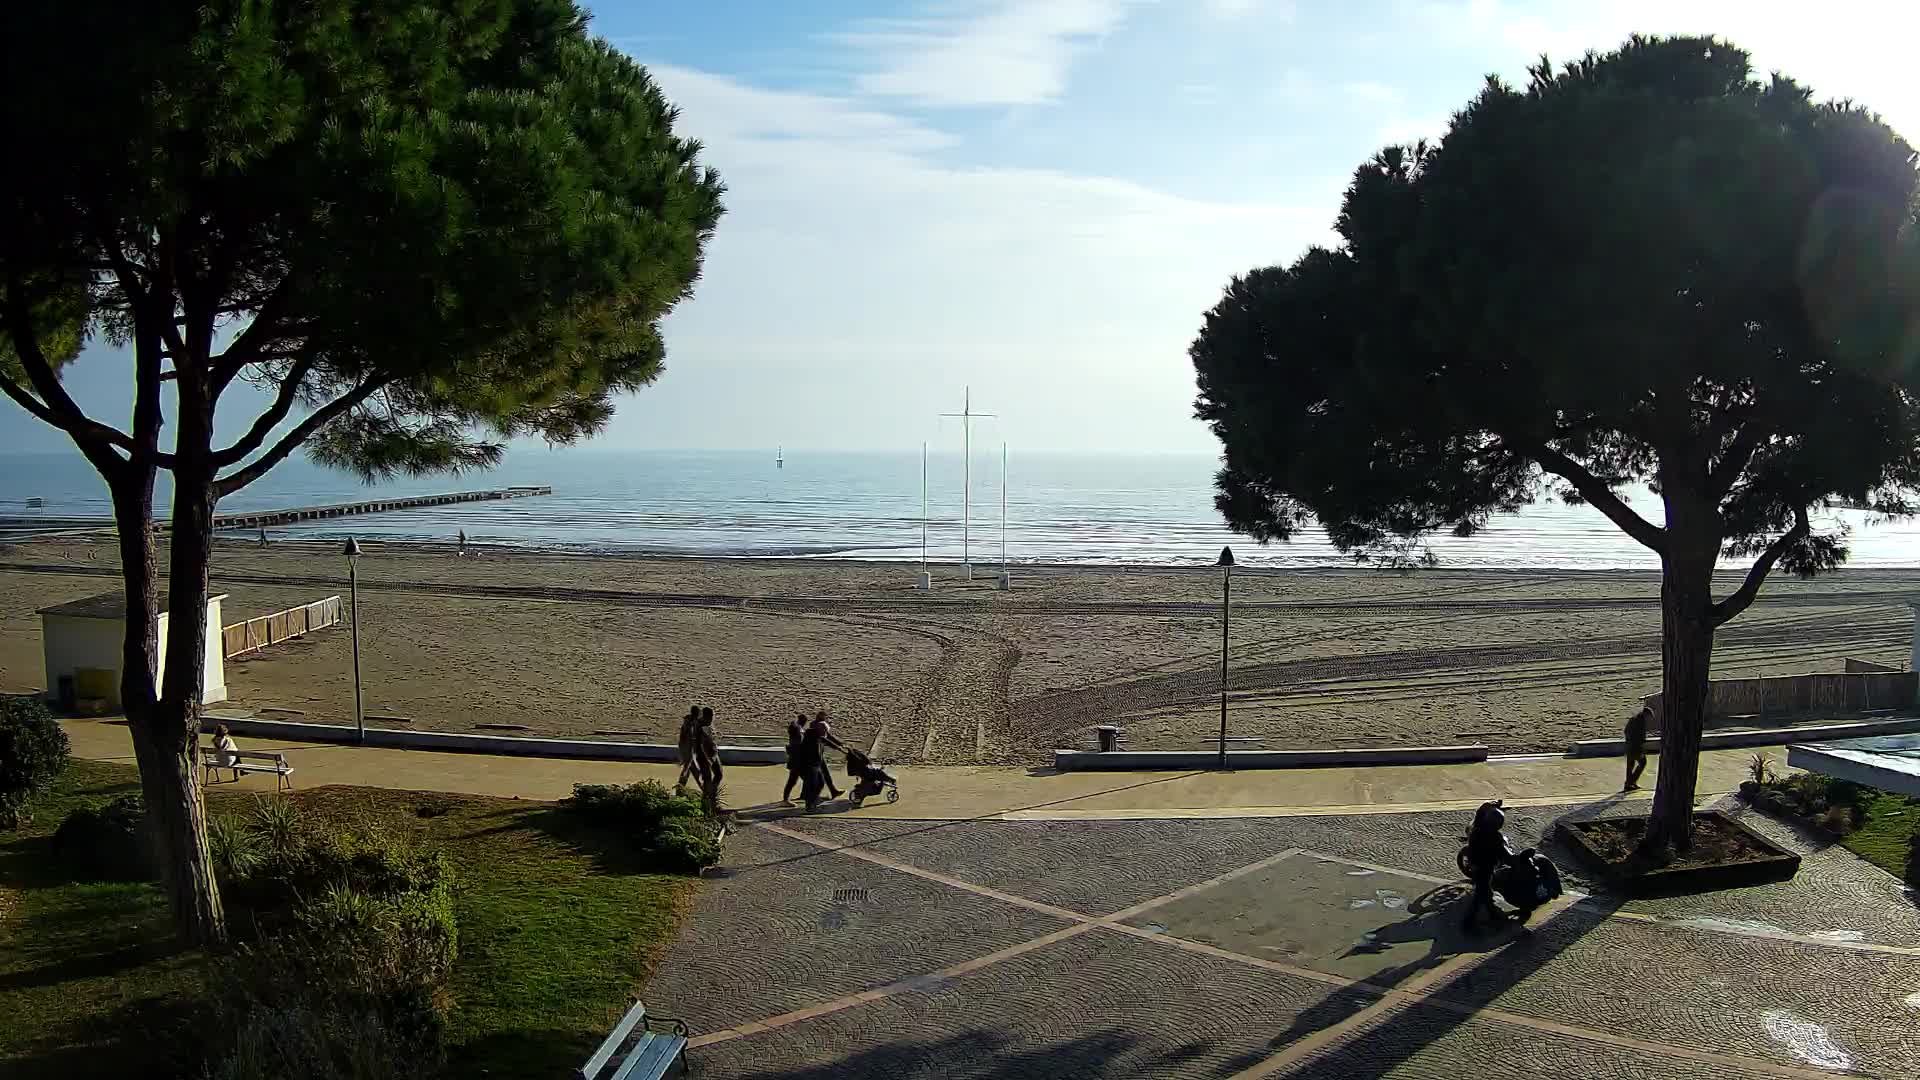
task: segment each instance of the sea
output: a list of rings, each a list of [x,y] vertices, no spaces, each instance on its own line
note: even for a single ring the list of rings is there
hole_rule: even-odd
[[[1211,502],[1218,459],[1209,455],[1018,453],[1002,461],[1000,452],[974,454],[970,479],[961,453],[933,453],[923,462],[920,452],[682,451],[536,447],[511,449],[497,469],[451,477],[398,478],[375,485],[296,457],[221,504],[222,512],[322,505],[384,497],[532,485],[551,486],[551,495],[325,519],[271,528],[272,540],[369,539],[450,543],[463,531],[470,543],[529,549],[741,558],[802,558],[917,561],[1032,564],[1200,565],[1214,563],[1222,546],[1232,545],[1238,564],[1272,567],[1344,567],[1353,561],[1311,528],[1289,542],[1260,545],[1225,528]],[[1474,537],[1434,536],[1429,549],[1444,567],[1534,570],[1658,569],[1658,561],[1593,509],[1544,501],[1494,522]],[[0,454],[0,537],[72,532],[110,515],[105,487],[84,460],[73,454]],[[1822,516],[1821,527],[1850,529],[1851,567],[1920,567],[1920,523],[1876,521],[1862,511],[1841,510]],[[1659,500],[1643,491],[1627,493],[1636,509],[1658,523]],[[164,518],[167,496],[163,475],[155,506]]]

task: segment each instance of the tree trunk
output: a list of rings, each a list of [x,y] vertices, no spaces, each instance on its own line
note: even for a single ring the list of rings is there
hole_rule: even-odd
[[[1707,707],[1714,633],[1711,587],[1719,537],[1687,529],[1682,518],[1680,530],[1669,526],[1672,548],[1663,558],[1662,607],[1663,659],[1658,782],[1644,846],[1648,852],[1666,847],[1690,851],[1701,739]],[[1670,509],[1669,522],[1677,516]]]
[[[179,937],[190,944],[216,944],[225,940],[223,915],[212,868],[196,762],[197,735],[156,692],[159,605],[157,563],[152,526],[153,469],[135,468],[126,479],[111,485],[126,597],[121,696],[140,772],[143,798],[154,843],[154,861],[167,894]],[[191,622],[177,606],[170,620],[169,660],[181,622]]]
[[[200,731],[207,645],[207,601],[215,503],[211,470],[205,466],[203,448],[211,444],[206,413],[187,404],[184,386],[179,421],[170,540],[167,661],[156,711],[156,775],[169,796],[153,819],[164,848],[172,854],[167,885],[181,932],[195,942],[212,944],[225,941],[224,913],[214,875],[196,759]]]

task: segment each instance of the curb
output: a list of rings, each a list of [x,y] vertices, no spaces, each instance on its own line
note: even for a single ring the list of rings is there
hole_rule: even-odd
[[[1229,750],[1226,755],[1228,768],[1261,769],[1360,766],[1480,763],[1488,759],[1489,749],[1485,744],[1436,747],[1399,747],[1311,750]],[[1053,753],[1056,770],[1099,770],[1178,771],[1216,767],[1222,758],[1218,751],[1083,751],[1058,749]]]
[[[211,732],[217,724],[226,724],[234,735],[312,742],[354,744],[376,747],[498,755],[677,763],[679,749],[673,745],[574,739],[519,737],[374,728],[366,728],[364,742],[352,726],[269,720],[234,715],[202,714],[202,732]],[[785,747],[720,746],[721,764],[742,765],[783,765],[786,761]]]
[[[1900,719],[1852,722],[1788,728],[1760,729],[1703,733],[1701,740],[1701,750],[1781,745],[1792,743],[1866,737],[1880,735],[1920,733],[1920,716]],[[1625,756],[1625,740],[1609,738],[1574,742],[1567,751],[1570,757]],[[1648,753],[1658,753],[1661,741],[1658,736],[1650,736],[1645,743]]]

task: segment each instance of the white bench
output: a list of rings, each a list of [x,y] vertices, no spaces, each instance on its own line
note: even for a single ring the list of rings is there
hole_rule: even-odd
[[[643,1002],[637,1000],[592,1056],[577,1071],[578,1080],[599,1080],[604,1075],[607,1080],[659,1080],[672,1074],[677,1065],[681,1078],[689,1075],[685,1055],[689,1032],[684,1022],[659,1017],[649,1018]],[[623,1052],[625,1056],[615,1065],[614,1058]],[[654,1025],[665,1027],[665,1031],[652,1031]]]
[[[276,752],[237,750],[228,753],[232,763],[223,762],[221,752],[213,746],[202,746],[201,751],[201,763],[204,770],[203,783],[212,783],[218,769],[230,769],[236,774],[244,772],[273,773],[276,778],[276,791],[292,789],[291,776],[294,770],[283,754]]]

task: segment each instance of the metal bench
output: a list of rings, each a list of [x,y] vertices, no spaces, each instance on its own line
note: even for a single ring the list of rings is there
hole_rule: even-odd
[[[276,791],[292,790],[291,775],[294,770],[283,754],[276,752],[237,750],[229,752],[232,763],[221,762],[222,753],[213,746],[202,746],[201,751],[201,763],[204,770],[203,783],[213,783],[217,769],[229,769],[236,773],[246,772],[273,773],[276,778]]]
[[[685,1055],[689,1032],[687,1026],[679,1020],[648,1016],[643,1002],[637,1000],[595,1052],[577,1071],[578,1080],[659,1080],[670,1075],[689,1076],[689,1070]],[[617,1064],[613,1060],[623,1054]]]

